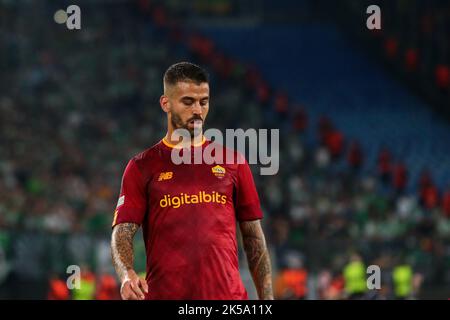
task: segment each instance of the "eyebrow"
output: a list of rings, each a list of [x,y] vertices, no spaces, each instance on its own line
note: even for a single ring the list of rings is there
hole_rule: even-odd
[[[196,99],[192,97],[188,96],[184,96],[180,98],[180,100],[184,100],[195,101]],[[199,99],[201,101],[205,100],[209,100],[209,96],[206,96]]]

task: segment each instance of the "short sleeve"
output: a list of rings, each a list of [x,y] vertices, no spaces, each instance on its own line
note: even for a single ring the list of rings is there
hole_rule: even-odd
[[[263,216],[258,195],[250,168],[247,162],[238,165],[237,175],[236,196],[235,208],[236,212],[236,216],[238,221],[249,221],[253,220],[262,219]]]
[[[118,224],[123,223],[135,223],[140,225],[144,218],[147,204],[145,188],[141,174],[134,160],[133,159],[128,162],[122,178],[120,194],[115,211],[112,226],[113,227]]]

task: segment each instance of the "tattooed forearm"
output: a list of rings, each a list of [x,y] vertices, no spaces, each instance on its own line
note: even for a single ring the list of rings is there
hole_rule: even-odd
[[[242,235],[244,249],[246,253],[249,267],[251,273],[258,293],[259,299],[273,299],[271,268],[270,259],[266,245],[265,239],[259,219],[256,221],[240,222],[240,228]]]
[[[129,223],[122,223],[115,226],[112,233],[111,246],[111,252],[112,256],[113,264],[118,275],[122,282],[125,277],[128,270],[133,269],[134,258],[133,249],[133,239],[135,234],[139,227],[139,224]]]

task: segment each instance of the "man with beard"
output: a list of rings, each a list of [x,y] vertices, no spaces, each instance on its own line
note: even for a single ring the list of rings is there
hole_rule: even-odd
[[[183,62],[170,66],[164,76],[164,93],[160,99],[161,108],[167,115],[167,133],[160,142],[132,158],[128,163],[123,176],[119,198],[114,216],[111,246],[113,262],[121,282],[121,298],[138,300],[147,299],[213,299],[236,300],[249,299],[239,273],[236,234],[236,220],[240,228],[250,270],[260,299],[273,299],[270,260],[260,222],[262,215],[259,199],[248,163],[206,164],[175,164],[170,156],[174,147],[192,151],[196,148],[204,148],[212,142],[203,137],[202,128],[209,110],[209,82],[207,73],[200,67],[191,63]],[[146,280],[139,278],[133,268],[133,237],[141,225],[146,251]],[[190,145],[184,145],[172,135],[176,129],[185,129],[190,135]]]

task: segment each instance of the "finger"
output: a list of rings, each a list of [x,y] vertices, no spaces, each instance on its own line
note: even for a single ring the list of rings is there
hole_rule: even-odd
[[[129,290],[126,294],[124,300],[140,300],[139,298],[133,291]]]
[[[140,279],[141,288],[143,288],[144,292],[148,294],[148,286],[147,282],[143,279]]]
[[[121,292],[122,299],[127,300],[139,300],[139,298],[134,292],[132,289],[130,284],[128,283],[126,283],[123,287],[122,291]]]
[[[131,287],[133,291],[139,298],[139,299],[143,300],[145,297],[142,291],[139,286],[139,280],[135,281],[131,281]]]
[[[137,296],[135,296],[130,286],[128,282],[124,284],[123,284],[120,291],[122,299],[125,300],[130,300],[137,299]],[[133,294],[134,296],[133,298]]]

